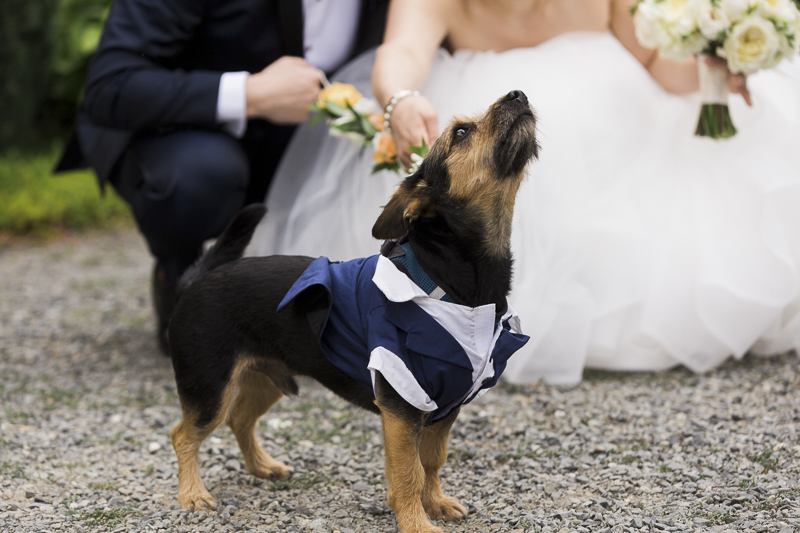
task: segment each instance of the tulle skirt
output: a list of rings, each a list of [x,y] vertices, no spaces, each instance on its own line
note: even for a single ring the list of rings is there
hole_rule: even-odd
[[[576,383],[585,367],[619,370],[660,370],[681,364],[700,373],[749,351],[760,354],[783,353],[800,345],[800,59],[751,76],[748,81],[755,105],[749,109],[738,95],[730,97],[731,113],[739,134],[732,139],[719,141],[693,136],[700,107],[698,95],[677,96],[666,93],[611,34],[583,32],[562,35],[536,47],[502,52],[438,52],[424,93],[438,110],[441,128],[455,115],[478,113],[512,89],[524,90],[537,114],[541,151],[517,197],[512,238],[515,267],[511,302],[531,340],[511,360],[503,378],[518,384],[544,379],[553,383]],[[255,236],[249,254],[301,254],[342,260],[377,253],[380,243],[371,238],[370,228],[402,178],[389,171],[370,176],[372,153],[328,135],[324,126],[301,129],[287,151],[267,199],[268,214]],[[340,77],[370,96],[369,77],[373,56],[367,53],[342,70]]]

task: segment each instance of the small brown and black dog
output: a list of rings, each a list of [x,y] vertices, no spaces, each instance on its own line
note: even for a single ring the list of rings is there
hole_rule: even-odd
[[[451,520],[467,516],[467,509],[443,493],[438,474],[446,459],[450,429],[458,413],[457,407],[442,420],[431,424],[427,413],[411,405],[378,372],[373,392],[332,364],[324,355],[309,320],[313,302],[294,300],[278,313],[277,306],[314,259],[309,257],[277,256],[239,259],[265,209],[259,205],[243,209],[216,243],[182,279],[180,297],[169,327],[169,338],[183,418],[171,434],[179,465],[178,501],[185,508],[216,507],[199,474],[198,453],[202,442],[225,421],[236,437],[249,473],[262,478],[288,479],[293,469],[269,456],[255,440],[256,421],[285,395],[297,395],[298,389],[294,376],[310,376],[344,399],[382,416],[389,506],[395,511],[401,532],[442,532],[426,518]],[[433,145],[418,171],[404,180],[371,230],[375,239],[403,239],[409,243],[422,269],[459,304],[472,307],[494,304],[498,310],[506,310],[512,272],[510,234],[515,198],[529,161],[538,154],[535,117],[523,92],[514,90],[494,103],[484,115],[455,119]]]

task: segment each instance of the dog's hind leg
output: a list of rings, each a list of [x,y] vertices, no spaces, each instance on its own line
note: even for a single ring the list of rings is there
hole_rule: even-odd
[[[194,410],[186,406],[182,400],[182,419],[172,432],[171,437],[178,461],[178,477],[179,481],[178,500],[182,507],[198,510],[205,506],[212,509],[216,507],[215,500],[206,489],[200,476],[198,460],[199,449],[204,441],[222,422],[225,417],[218,415],[210,422],[205,424],[198,423],[199,415]],[[231,394],[225,394],[220,414],[225,413],[231,402]]]
[[[466,517],[469,512],[454,498],[445,496],[441,487],[439,477],[439,471],[446,461],[448,450],[449,436],[451,428],[458,415],[457,411],[446,419],[423,429],[420,442],[420,458],[425,474],[425,481],[422,493],[422,504],[429,517],[433,519],[453,520]]]
[[[241,363],[235,366],[225,384],[220,390],[208,386],[201,395],[192,395],[181,387],[182,380],[177,379],[182,411],[182,419],[172,432],[171,437],[178,461],[179,476],[178,500],[183,508],[200,509],[205,506],[212,509],[216,507],[214,499],[206,489],[199,474],[198,456],[201,445],[226,418],[233,402],[235,386],[243,367]]]
[[[280,479],[288,479],[294,469],[274,459],[261,448],[256,439],[255,430],[258,419],[279,401],[283,397],[283,393],[278,389],[270,378],[261,373],[250,370],[245,370],[238,381],[239,391],[233,407],[228,417],[227,423],[236,437],[245,462],[246,468],[252,475],[262,478],[274,477]]]
[[[214,499],[206,489],[199,474],[198,454],[201,444],[214,430],[217,426],[210,423],[204,427],[198,427],[195,422],[196,416],[184,409],[182,419],[178,425],[174,428],[171,434],[172,441],[178,460],[178,475],[179,481],[178,500],[182,507],[198,510],[205,506],[212,509],[216,507]]]

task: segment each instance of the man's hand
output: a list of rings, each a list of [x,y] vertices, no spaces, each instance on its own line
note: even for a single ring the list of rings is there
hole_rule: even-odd
[[[302,58],[285,56],[274,62],[258,73],[250,75],[246,82],[247,118],[263,118],[277,124],[298,124],[304,122],[309,117],[309,108],[316,99],[320,91],[320,83],[319,70]]]
[[[397,148],[398,158],[404,168],[409,168],[411,164],[411,152],[407,151],[410,146],[421,146],[423,139],[430,147],[439,135],[438,128],[438,120],[436,111],[432,104],[424,97],[420,95],[405,97],[395,105],[391,118],[391,129]]]

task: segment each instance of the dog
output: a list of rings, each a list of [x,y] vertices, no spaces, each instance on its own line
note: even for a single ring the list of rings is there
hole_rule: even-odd
[[[512,91],[494,103],[483,115],[455,118],[433,145],[417,172],[403,180],[372,228],[373,237],[386,241],[379,256],[340,263],[300,256],[241,257],[265,209],[259,204],[242,209],[210,250],[182,277],[177,304],[167,331],[183,417],[171,434],[179,466],[178,502],[185,508],[216,507],[199,474],[198,453],[202,442],[225,421],[237,439],[247,470],[256,477],[287,479],[293,469],[269,456],[255,440],[256,421],[284,396],[299,393],[294,376],[309,376],[349,402],[382,416],[388,500],[402,532],[442,532],[427,518],[451,520],[467,517],[467,509],[442,491],[438,474],[447,457],[449,433],[461,405],[479,396],[496,382],[509,356],[526,342],[505,299],[511,288],[512,268],[510,237],[515,198],[529,162],[538,155],[535,115],[522,91]],[[468,336],[460,338],[454,321],[463,315],[470,319]],[[482,347],[470,345],[475,328],[483,328]]]

